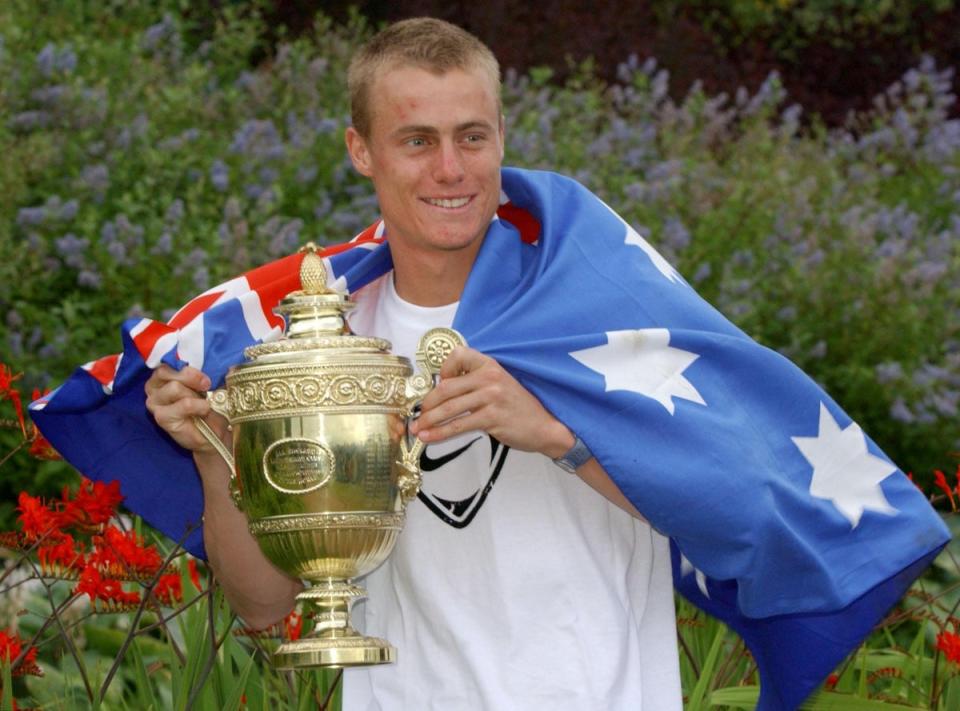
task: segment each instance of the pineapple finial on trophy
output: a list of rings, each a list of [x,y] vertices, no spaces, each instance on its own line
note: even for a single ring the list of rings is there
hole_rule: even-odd
[[[303,293],[311,295],[329,293],[327,285],[327,271],[322,258],[318,255],[316,243],[310,241],[298,250],[305,253],[300,269],[301,288]]]

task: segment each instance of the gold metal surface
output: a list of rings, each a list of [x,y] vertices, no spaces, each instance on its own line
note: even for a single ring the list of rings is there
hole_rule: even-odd
[[[234,449],[230,453],[202,421],[197,424],[230,465],[233,499],[247,516],[249,528],[267,558],[289,574],[312,582],[297,598],[316,623],[312,635],[279,646],[273,661],[282,669],[321,666],[343,667],[393,662],[396,651],[387,641],[359,634],[350,624],[350,606],[367,593],[352,581],[374,570],[390,555],[403,526],[405,505],[417,495],[422,477],[418,460],[424,444],[407,433],[407,422],[414,409],[432,388],[446,355],[464,339],[452,329],[433,329],[422,338],[416,355],[421,372],[414,374],[408,359],[389,354],[389,341],[350,334],[343,316],[353,305],[344,295],[330,290],[324,262],[309,245],[301,267],[301,290],[287,294],[275,311],[286,319],[286,331],[282,340],[245,349],[247,361],[231,368],[224,388],[207,394],[212,408],[230,421]]]

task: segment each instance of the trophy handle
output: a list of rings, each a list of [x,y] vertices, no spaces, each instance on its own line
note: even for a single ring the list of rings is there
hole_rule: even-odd
[[[191,419],[201,434],[214,448],[228,466],[230,473],[229,489],[232,499],[237,507],[241,509],[241,495],[238,482],[234,458],[231,452],[211,428],[202,418],[195,416]],[[206,396],[213,410],[229,419],[229,404],[226,389],[220,389],[208,392]]]
[[[407,381],[406,394],[406,418],[412,417],[415,410],[436,384],[442,364],[455,346],[466,345],[466,341],[460,333],[450,328],[435,328],[428,331],[421,337],[416,354],[416,359],[420,372],[414,375]],[[397,480],[402,502],[405,506],[419,491],[422,479],[419,460],[426,443],[414,437],[412,444],[408,444],[408,436],[401,439],[401,459],[398,464],[403,468]]]

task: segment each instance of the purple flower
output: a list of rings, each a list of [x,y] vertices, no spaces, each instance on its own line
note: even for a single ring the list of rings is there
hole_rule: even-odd
[[[173,242],[173,235],[169,232],[163,232],[149,252],[153,255],[167,255],[172,252]]]
[[[220,192],[225,192],[229,186],[229,171],[225,163],[221,159],[216,159],[211,166],[210,173],[211,184]]]
[[[94,290],[99,289],[102,283],[102,276],[97,272],[91,269],[84,269],[79,272],[77,278],[77,282],[79,286],[86,287]]]
[[[22,227],[33,226],[41,226],[46,220],[47,215],[45,207],[41,206],[34,207],[28,207],[19,209],[17,215],[17,224]]]
[[[680,219],[674,218],[668,218],[665,223],[662,231],[664,243],[676,255],[690,245],[691,236],[689,231]]]
[[[80,183],[92,192],[101,200],[110,186],[110,178],[108,165],[101,163],[85,166],[81,172]]]
[[[791,322],[795,320],[797,315],[797,310],[795,306],[791,305],[787,305],[778,310],[776,317],[778,321],[785,322]]]
[[[47,128],[53,124],[53,116],[49,112],[40,110],[31,110],[16,114],[9,119],[8,124],[9,128],[13,131],[26,132],[38,129]]]
[[[169,205],[164,218],[168,224],[178,224],[182,219],[185,213],[185,209],[183,199],[177,198]]]
[[[77,63],[77,56],[71,46],[67,45],[61,49],[57,55],[55,65],[57,70],[69,74],[75,70]]]
[[[52,43],[48,43],[44,47],[38,54],[36,58],[36,62],[37,68],[43,76],[48,77],[54,73],[57,56],[56,49]]]
[[[38,103],[53,108],[63,100],[65,96],[68,96],[70,92],[70,87],[63,85],[50,85],[36,89],[31,92],[31,98]]]
[[[889,384],[893,382],[898,381],[903,377],[903,371],[901,363],[894,361],[877,364],[875,368],[876,377],[879,384]]]
[[[195,288],[199,291],[204,291],[208,289],[210,285],[210,277],[208,268],[204,264],[195,269],[192,276],[192,280]]]
[[[822,359],[827,353],[827,343],[823,340],[818,340],[809,351],[809,356],[814,359]]]
[[[712,272],[712,268],[710,262],[705,262],[700,264],[692,277],[692,281],[695,283],[699,283],[709,278]]]
[[[67,234],[53,241],[61,257],[67,265],[78,270],[85,265],[85,254],[90,242],[84,238],[78,238],[74,233],[67,233]]]
[[[297,169],[296,178],[297,182],[301,184],[306,184],[312,182],[317,176],[319,171],[316,165],[311,163],[307,165],[302,165]]]
[[[891,406],[890,411],[890,417],[895,420],[902,423],[909,424],[913,423],[916,419],[914,415],[901,397],[897,397]]]

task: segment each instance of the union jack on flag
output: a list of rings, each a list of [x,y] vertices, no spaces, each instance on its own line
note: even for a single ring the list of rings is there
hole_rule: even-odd
[[[675,586],[688,598],[735,629],[752,649],[761,677],[760,709],[794,709],[868,633],[949,540],[945,525],[906,477],[820,387],[782,356],[757,344],[704,301],[641,236],[581,185],[557,174],[503,169],[504,203],[490,227],[465,287],[454,323],[474,348],[497,359],[556,416],[581,437],[626,496],[657,530],[672,539]],[[35,422],[52,444],[89,478],[120,481],[128,506],[175,540],[200,519],[203,497],[192,459],[154,424],[144,407],[143,384],[157,363],[200,366],[218,386],[229,367],[242,360],[243,347],[280,335],[280,322],[270,311],[282,296],[299,287],[299,256],[292,256],[248,273],[193,300],[167,324],[131,320],[123,326],[123,355],[84,366],[52,395],[32,405]],[[333,284],[353,293],[393,267],[381,222],[348,243],[325,252]],[[197,529],[185,539],[188,549],[202,555],[202,533]]]

